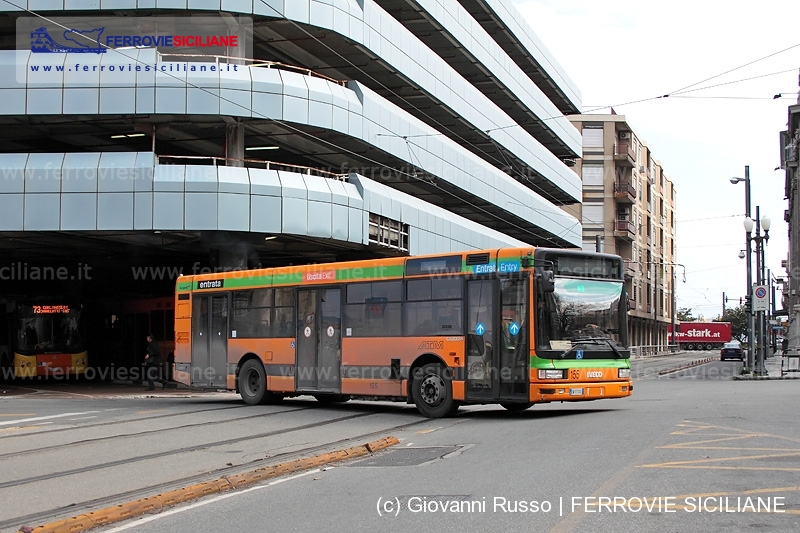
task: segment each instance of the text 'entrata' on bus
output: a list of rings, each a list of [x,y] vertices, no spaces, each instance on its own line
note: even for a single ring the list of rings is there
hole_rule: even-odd
[[[426,417],[447,417],[461,405],[498,403],[510,411],[524,410],[536,403],[628,397],[632,392],[623,263],[619,256],[570,250],[518,248],[238,271],[180,277],[176,284],[175,317],[175,379],[189,386],[236,389],[247,404],[270,404],[291,396],[312,395],[322,402],[342,402],[352,398],[412,402]]]

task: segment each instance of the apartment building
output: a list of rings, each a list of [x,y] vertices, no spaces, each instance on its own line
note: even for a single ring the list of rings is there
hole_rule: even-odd
[[[639,138],[627,122],[625,116],[613,114],[606,115],[577,115],[569,118],[582,134],[582,157],[574,168],[582,178],[582,248],[595,251],[598,237],[603,251],[620,255],[626,263],[625,283],[629,301],[630,333],[631,344],[641,346],[667,344],[668,325],[674,320],[675,302],[674,286],[676,277],[684,275],[676,265],[676,222],[675,218],[676,192],[673,184],[647,144]]]
[[[800,170],[800,92],[795,104],[788,107],[788,129],[781,133],[782,159],[782,166],[785,171],[785,196],[788,200],[788,207],[785,212],[784,219],[788,226],[789,244],[788,258],[783,262],[787,275],[787,283],[783,285],[782,306],[787,312],[788,324],[786,335],[788,342],[788,353],[794,356],[800,354]]]

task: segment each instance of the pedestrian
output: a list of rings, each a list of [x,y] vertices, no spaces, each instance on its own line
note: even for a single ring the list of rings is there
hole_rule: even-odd
[[[162,388],[166,389],[166,384],[164,380],[161,376],[161,369],[162,363],[160,355],[160,351],[158,343],[155,340],[151,332],[146,338],[148,343],[147,345],[145,359],[145,369],[148,385],[146,390],[155,390],[154,381],[158,381],[162,384]]]

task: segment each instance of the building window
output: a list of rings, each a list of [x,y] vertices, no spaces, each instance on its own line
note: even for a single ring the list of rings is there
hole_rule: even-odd
[[[582,138],[583,140],[582,147],[591,151],[603,150],[603,129],[602,125],[596,126],[587,126],[585,125],[582,130]]]
[[[585,202],[582,207],[582,223],[585,225],[604,225],[604,208],[603,203],[593,203]]]
[[[584,186],[597,186],[602,187],[603,183],[604,165],[592,165],[584,164],[582,167],[582,178]]]
[[[409,230],[408,225],[370,212],[369,219],[369,242],[402,251],[408,251],[408,236]]]

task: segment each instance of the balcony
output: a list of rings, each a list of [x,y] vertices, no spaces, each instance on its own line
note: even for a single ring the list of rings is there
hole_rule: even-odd
[[[633,204],[636,200],[636,188],[630,183],[622,181],[614,182],[614,194],[616,199],[621,203],[626,203]]]
[[[634,167],[636,162],[636,154],[631,143],[624,142],[622,143],[615,144],[614,149],[614,160],[622,166],[630,167]]]
[[[634,240],[636,233],[634,224],[630,221],[626,220],[616,220],[614,228],[614,236],[631,242]]]

